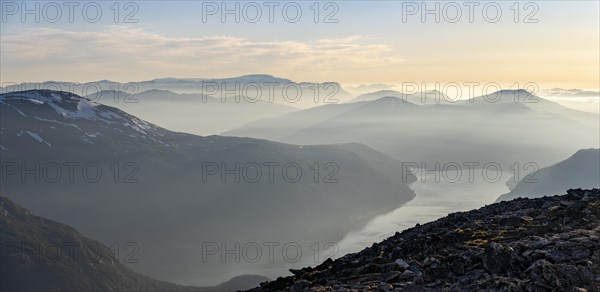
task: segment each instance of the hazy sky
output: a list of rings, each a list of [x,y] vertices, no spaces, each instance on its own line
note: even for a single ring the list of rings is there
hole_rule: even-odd
[[[561,1],[517,2],[513,1],[457,2],[424,2],[378,1],[331,1],[327,2],[299,1],[287,5],[286,21],[283,6],[288,2],[229,2],[215,1],[162,1],[122,2],[116,7],[113,1],[89,3],[84,14],[84,1],[73,7],[73,23],[69,22],[69,5],[59,1],[57,6],[43,2],[2,1],[0,74],[2,83],[53,80],[85,82],[106,79],[120,81],[144,80],[162,77],[224,77],[260,73],[275,75],[298,81],[337,81],[345,83],[458,82],[468,81],[510,83],[534,82],[544,87],[587,88],[596,90],[599,86],[600,22],[598,1]],[[236,3],[240,5],[239,14],[230,14],[222,21],[221,8],[235,8]],[[434,9],[436,4],[440,7],[437,13],[428,14],[422,22],[422,8]],[[39,23],[35,21],[35,13],[23,15],[23,7],[39,12]],[[132,12],[138,23],[123,23],[127,16]],[[269,20],[270,6],[273,10],[273,22]],[[96,17],[95,10],[99,8],[102,14]],[[318,20],[315,24],[315,11],[319,11]],[[302,15],[295,16],[299,6]],[[208,12],[216,7],[214,16]],[[473,22],[469,20],[471,6]],[[257,6],[262,14],[257,16]],[[335,23],[325,23],[325,18]],[[115,11],[119,12],[115,23]],[[408,13],[416,8],[414,15]]]

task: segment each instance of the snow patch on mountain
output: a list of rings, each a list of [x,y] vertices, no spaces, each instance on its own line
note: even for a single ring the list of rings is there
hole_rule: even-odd
[[[46,119],[38,117],[34,117],[38,120],[48,122],[54,123],[62,125],[70,126],[78,129],[81,130],[81,129],[78,125],[70,123],[66,123],[54,120]]]
[[[37,91],[30,91],[28,92],[19,92],[13,93],[6,95],[0,96],[0,102],[4,103],[7,99],[8,100],[16,99],[20,101],[26,101],[38,104],[42,104],[55,102],[59,102],[62,100],[62,96],[59,93],[55,92],[47,94],[42,94]]]
[[[47,104],[53,108],[53,109],[64,117],[69,117],[69,111],[66,110],[51,102]]]
[[[126,120],[125,118],[118,114],[113,112],[108,111],[104,111],[99,113],[100,116],[107,119],[121,119]]]
[[[91,120],[100,120],[109,124],[113,123],[110,121],[115,119],[128,120],[120,115],[110,111],[99,111],[99,104],[84,98],[79,97],[70,93],[64,92],[47,92],[33,91],[29,92],[19,92],[0,95],[0,103],[5,104],[16,110],[21,116],[28,116],[13,103],[8,103],[8,101],[18,101],[22,103],[30,102],[39,105],[48,105],[64,118],[81,118]]]
[[[91,120],[97,120],[96,108],[98,104],[85,99],[81,99],[77,105],[77,111],[70,111],[63,108],[59,106],[53,102],[49,102],[48,105],[52,107],[56,111],[66,118],[81,118]]]
[[[96,132],[92,134],[86,133],[84,134],[88,137],[95,138],[99,135],[102,135],[98,132]]]
[[[78,111],[76,112],[71,112],[69,116],[77,118],[94,119],[96,116],[96,111],[95,107],[99,105],[84,99],[81,100],[80,100],[77,106]]]
[[[68,127],[72,127],[80,131],[76,135],[83,141],[90,144],[98,143],[103,141],[100,128],[110,128],[121,133],[127,133],[129,137],[139,141],[148,140],[158,143],[165,147],[171,147],[170,143],[159,140],[165,137],[166,132],[152,124],[138,118],[129,115],[116,109],[94,102],[90,100],[70,93],[47,91],[38,91],[9,93],[0,95],[0,103],[16,110],[20,116],[27,117],[26,113],[33,117],[33,120],[41,121],[47,125],[24,127],[18,130],[31,129],[48,129],[52,134],[54,130]],[[20,131],[17,136],[27,135],[36,141],[51,146],[40,134],[29,131]],[[85,121],[94,121],[94,123],[89,123]],[[44,130],[38,133],[45,134]]]
[[[52,147],[52,145],[41,137],[40,135],[34,132],[29,131],[25,130],[22,130],[16,135],[20,137],[24,134],[28,134],[31,137],[38,142],[43,143],[44,143],[50,147]]]
[[[28,116],[16,107],[12,105],[8,104],[7,105],[12,108],[18,113],[22,116],[26,117]],[[2,102],[0,102],[0,103],[4,103]]]
[[[152,128],[147,122],[140,120],[136,118],[133,118],[132,120],[135,124],[136,125],[140,128],[144,130],[151,130]]]

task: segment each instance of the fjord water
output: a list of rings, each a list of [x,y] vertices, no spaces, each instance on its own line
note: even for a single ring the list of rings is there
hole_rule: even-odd
[[[339,249],[336,254],[336,258],[349,253],[357,252],[398,232],[413,227],[417,224],[422,224],[433,221],[454,212],[472,210],[494,202],[500,194],[506,193],[509,189],[505,183],[512,175],[507,171],[496,172],[488,169],[485,175],[481,169],[476,169],[470,182],[468,170],[463,169],[459,176],[459,171],[446,171],[436,183],[435,175],[417,175],[418,180],[409,186],[417,193],[415,198],[399,207],[393,211],[375,218],[358,230],[348,233],[338,244]],[[500,179],[496,179],[496,175],[500,175]],[[444,176],[453,180],[443,178]]]
[[[437,176],[441,178],[437,182],[432,174],[421,177],[416,170],[418,180],[409,186],[417,193],[415,198],[390,212],[376,217],[362,227],[348,233],[343,239],[336,243],[336,247],[329,245],[326,249],[325,242],[321,243],[321,250],[317,258],[311,247],[313,243],[302,243],[303,257],[297,262],[279,262],[266,264],[262,263],[251,264],[247,263],[231,264],[231,273],[224,274],[219,280],[195,279],[185,284],[215,284],[240,274],[258,274],[274,279],[278,277],[292,275],[287,269],[297,269],[309,266],[316,266],[329,257],[335,259],[350,253],[357,252],[398,232],[413,227],[418,223],[422,224],[436,220],[454,212],[472,210],[494,202],[499,196],[510,191],[505,182],[511,178],[512,174],[507,170],[497,172],[489,169],[485,175],[481,169],[475,169],[470,182],[467,169],[463,169],[459,179],[455,183],[446,178],[458,177],[458,171],[449,170]]]

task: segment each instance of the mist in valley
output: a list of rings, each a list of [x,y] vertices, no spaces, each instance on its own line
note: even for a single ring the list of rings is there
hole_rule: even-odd
[[[297,291],[393,291],[405,289],[493,289],[589,288],[598,283],[598,219],[597,190],[600,186],[600,94],[598,68],[598,4],[579,0],[559,5],[552,2],[464,2],[270,2],[145,1],[104,3],[2,2],[0,86],[0,291]],[[97,8],[97,22],[85,13]],[[57,10],[56,21],[49,19],[52,8]],[[66,7],[77,12],[66,19]],[[486,12],[497,8],[496,19]]]
[[[561,192],[566,188],[588,182],[585,187],[597,187],[598,150],[585,152],[593,159],[583,158],[565,173],[549,177],[539,169],[558,162],[581,148],[598,148],[598,115],[577,111],[532,95],[526,91],[504,91],[466,101],[419,104],[418,95],[384,96],[371,95],[374,99],[315,106],[304,110],[274,103],[227,103],[199,93],[176,93],[164,90],[150,89],[132,97],[137,103],[117,103],[123,92],[105,91],[83,97],[70,93],[50,91],[13,92],[2,95],[2,124],[16,126],[4,128],[2,134],[19,138],[2,141],[5,170],[3,189],[9,197],[41,216],[71,225],[84,234],[110,245],[123,239],[139,244],[141,260],[126,266],[155,278],[187,285],[205,286],[216,285],[242,274],[266,276],[272,278],[287,274],[287,269],[316,264],[330,257],[336,258],[389,236],[399,230],[442,217],[448,213],[476,208],[493,202],[512,188],[520,190],[523,184],[531,189],[518,194],[533,194],[532,188],[541,188],[538,193]],[[112,173],[115,161],[134,164],[133,183],[119,183],[106,179],[92,183],[76,177],[74,182],[31,182],[32,178],[19,179],[19,173],[38,166],[42,160],[42,168],[50,163],[64,164],[70,161],[98,161],[103,173]],[[218,131],[229,126],[235,128],[218,136],[197,136],[185,134],[190,127],[197,132]],[[92,103],[91,111],[82,106]],[[153,124],[142,121],[145,115]],[[29,153],[36,153],[40,158],[32,158]],[[294,165],[290,176],[288,165]],[[533,177],[536,184],[527,184]],[[67,117],[68,123],[58,121]]]

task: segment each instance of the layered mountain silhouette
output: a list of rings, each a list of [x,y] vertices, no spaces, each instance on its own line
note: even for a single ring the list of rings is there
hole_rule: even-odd
[[[578,151],[567,159],[556,164],[533,172],[533,169],[523,175],[524,177],[512,188],[510,192],[499,197],[497,201],[511,200],[518,197],[525,197],[534,198],[546,195],[553,195],[560,194],[562,189],[574,188],[579,186],[583,188],[600,188],[600,149],[583,149]]]
[[[286,104],[270,102],[266,99],[254,101],[240,96],[229,96],[222,98],[217,95],[206,95],[199,93],[178,93],[167,90],[152,89],[133,94],[122,91],[106,90],[87,95],[86,98],[102,104],[115,107],[148,121],[174,131],[202,135],[219,133],[229,129],[235,128],[260,118],[272,117],[295,111],[298,108]]]
[[[390,96],[382,97],[376,100],[323,106],[299,111],[273,118],[262,119],[222,134],[227,135],[263,138],[287,143],[310,144],[357,142],[366,144],[396,159],[407,162],[426,163],[426,168],[433,168],[436,162],[442,163],[455,162],[459,163],[476,162],[482,166],[489,162],[501,164],[504,170],[515,163],[523,164],[533,162],[542,167],[553,163],[557,157],[568,155],[582,148],[596,147],[600,137],[599,115],[573,110],[535,96],[525,90],[504,90],[492,94],[446,104],[423,104],[413,100]]]
[[[107,80],[83,83],[49,81],[38,83],[24,83],[6,86],[2,88],[2,92],[9,92],[46,89],[68,91],[80,95],[89,95],[101,91],[123,91],[129,94],[135,94],[150,90],[164,90],[178,93],[201,94],[209,95],[218,99],[224,98],[230,100],[237,96],[242,96],[252,100],[272,101],[275,103],[300,108],[313,107],[317,105],[335,102],[346,102],[353,98],[351,94],[344,90],[338,82],[331,82],[314,83],[310,82],[297,82],[287,79],[264,74],[254,74],[236,77],[224,78],[161,78],[143,81],[125,83]]]
[[[403,172],[400,163],[368,147],[356,145],[301,146],[256,139],[214,136],[199,136],[169,131],[117,109],[99,104],[71,93],[43,90],[0,94],[0,114],[2,125],[0,136],[0,151],[3,170],[2,194],[39,215],[69,225],[109,246],[116,242],[136,242],[140,248],[140,261],[128,267],[157,279],[189,284],[228,279],[235,275],[232,266],[239,265],[230,257],[224,262],[218,254],[203,262],[202,245],[208,243],[224,244],[230,250],[236,243],[261,242],[296,243],[306,249],[315,242],[323,244],[337,241],[347,232],[377,215],[395,208],[415,196],[405,183],[415,180],[413,175]],[[246,263],[252,267],[273,265],[265,255],[261,262]]]

